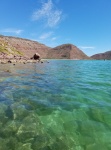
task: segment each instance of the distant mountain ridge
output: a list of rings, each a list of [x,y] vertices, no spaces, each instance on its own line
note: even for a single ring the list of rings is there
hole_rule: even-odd
[[[91,56],[92,59],[103,60],[101,59],[111,60],[111,50],[109,51],[107,51],[103,53],[99,53]]]
[[[0,35],[0,54],[4,53],[14,55],[20,55],[24,56],[28,58],[31,58],[35,53],[39,53],[41,57],[41,58],[46,59],[89,59],[89,57],[85,54],[78,48],[75,46],[71,44],[65,44],[58,46],[54,48],[49,47],[41,43],[27,39],[19,38],[18,37],[4,36]]]

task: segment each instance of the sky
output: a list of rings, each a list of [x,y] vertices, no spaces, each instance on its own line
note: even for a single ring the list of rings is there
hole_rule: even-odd
[[[111,0],[0,0],[0,34],[2,35],[19,37],[37,41],[51,47],[55,47],[59,45],[68,43],[72,44],[76,46],[89,56],[93,55],[97,53],[102,53],[106,51],[111,50]]]

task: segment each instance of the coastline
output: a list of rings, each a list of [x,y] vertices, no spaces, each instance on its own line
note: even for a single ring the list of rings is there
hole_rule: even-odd
[[[87,61],[92,60],[90,61],[94,60],[93,61],[98,59],[43,59],[37,60],[26,58],[21,58],[19,59],[0,59],[0,64],[14,64],[14,65],[18,63],[24,64],[29,63],[42,63],[47,62],[48,64],[50,60],[58,60],[65,61],[63,60],[68,61],[84,61],[89,60]],[[107,60],[101,59],[101,61],[105,61]],[[99,58],[98,60],[100,61]]]

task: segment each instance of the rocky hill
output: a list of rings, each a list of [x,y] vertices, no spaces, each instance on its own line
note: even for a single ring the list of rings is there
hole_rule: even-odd
[[[31,40],[14,37],[2,36],[0,36],[0,53],[3,53],[15,55],[20,55],[24,56],[28,58],[32,57],[36,52],[40,54],[42,58],[46,58],[47,56],[46,57],[48,49],[51,49],[47,46],[45,46],[45,45],[35,41],[31,41]]]
[[[89,57],[85,54],[78,48],[75,46],[71,44],[64,44],[62,45],[61,45],[51,49],[49,49],[47,57],[49,58],[56,59],[89,59]]]
[[[28,58],[30,58],[36,53],[40,54],[41,58],[58,59],[88,59],[90,58],[86,55],[79,49],[75,46],[71,44],[64,44],[60,46],[54,47],[56,48],[51,48],[45,45],[35,41],[27,40],[29,39],[24,39],[16,37],[2,36],[0,36],[0,58],[2,58],[4,54],[5,56],[10,58],[10,57],[15,55],[16,56],[20,56]]]
[[[111,51],[106,51],[108,52],[96,54],[90,57],[93,59],[102,60],[102,59],[111,60]]]

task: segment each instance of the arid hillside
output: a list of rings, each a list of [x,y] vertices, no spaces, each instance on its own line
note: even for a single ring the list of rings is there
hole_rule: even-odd
[[[102,59],[111,60],[111,51],[106,51],[108,52],[96,54],[90,57],[93,59],[102,60]]]
[[[48,49],[50,49],[49,47],[45,46],[45,45],[35,41],[33,41],[26,39],[19,38],[15,37],[1,36],[0,37],[0,52],[2,52],[14,54],[16,55],[17,53],[15,52],[19,52],[18,53],[23,55],[23,56],[31,58],[29,57],[32,57],[37,51],[41,56],[42,58],[46,58],[47,56],[46,57]]]
[[[41,58],[58,59],[89,59],[89,57],[80,50],[80,49],[75,46],[71,44],[64,44],[60,46],[54,47],[56,48],[51,48],[45,45],[35,41],[33,41],[26,39],[14,37],[2,36],[0,36],[0,56],[1,58],[4,54],[8,56],[7,57],[10,55],[20,56],[20,55],[24,57],[30,58],[36,53],[40,54]]]
[[[48,58],[59,59],[89,59],[89,57],[85,54],[78,48],[75,46],[71,44],[65,44],[58,46],[54,48],[50,49],[49,49],[48,53],[49,52],[47,56]]]

